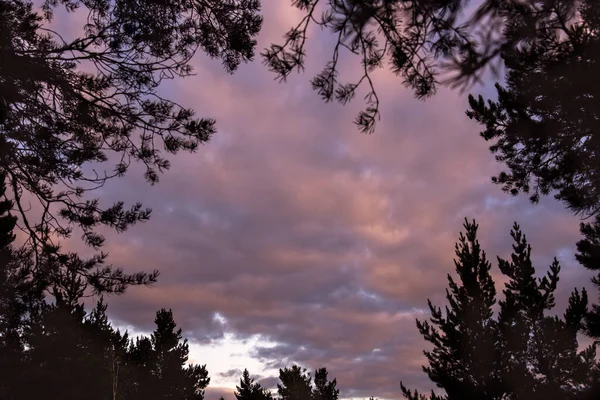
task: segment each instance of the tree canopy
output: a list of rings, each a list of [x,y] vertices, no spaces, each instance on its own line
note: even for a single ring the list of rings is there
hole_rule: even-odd
[[[254,379],[250,377],[250,375],[247,369],[244,369],[242,377],[240,380],[240,385],[236,386],[236,390],[234,394],[237,400],[272,400],[272,396],[270,392],[266,389],[262,387],[260,383],[254,381]]]
[[[448,275],[449,289],[446,296],[449,305],[443,310],[429,302],[431,321],[417,321],[417,326],[424,339],[433,345],[433,350],[424,352],[429,364],[422,369],[444,394],[431,393],[430,400],[477,399],[590,399],[597,394],[598,365],[596,361],[596,348],[594,344],[580,350],[577,336],[583,329],[588,305],[587,292],[575,290],[571,295],[567,309],[562,317],[550,315],[555,306],[554,294],[559,278],[560,266],[556,258],[546,275],[538,278],[531,260],[531,248],[517,223],[510,234],[514,240],[513,251],[509,260],[498,258],[499,269],[506,279],[503,292],[504,298],[499,301],[499,310],[494,317],[494,306],[498,300],[489,262],[477,239],[477,224],[467,221],[456,248],[455,266],[459,281]],[[416,391],[412,391],[400,384],[405,397],[411,400],[423,400],[428,397]]]
[[[160,173],[169,168],[168,154],[194,150],[216,132],[213,119],[195,117],[194,111],[164,97],[158,89],[165,80],[192,75],[191,57],[200,49],[210,56],[221,60],[226,71],[233,72],[240,64],[253,59],[256,35],[261,27],[260,4],[258,0],[148,1],[115,1],[45,0],[40,11],[34,10],[31,2],[20,0],[5,0],[0,3],[0,166],[0,172],[5,173],[11,197],[20,215],[20,227],[28,232],[33,246],[40,249],[59,237],[69,237],[76,227],[86,244],[98,249],[105,240],[96,230],[102,225],[122,231],[135,223],[149,219],[150,211],[138,203],[128,207],[122,202],[104,206],[98,199],[86,195],[101,187],[111,178],[123,176],[132,162],[139,162],[145,166],[145,178],[152,184],[158,181]],[[48,27],[58,8],[67,11],[83,10],[87,16],[76,37],[71,39]],[[34,200],[41,218],[34,217],[27,204]]]
[[[557,10],[564,10],[545,34],[541,35],[524,46],[505,51],[502,55],[508,70],[505,86],[496,83],[498,99],[485,102],[482,96],[469,98],[471,109],[466,114],[486,128],[480,135],[487,141],[493,142],[490,148],[497,160],[505,164],[508,170],[494,177],[493,181],[512,194],[528,193],[532,202],[537,202],[541,195],[552,193],[571,210],[578,214],[593,215],[600,211],[600,143],[597,133],[599,126],[598,118],[600,85],[596,71],[600,54],[600,12],[595,1],[579,1],[576,9],[570,9],[555,0]],[[576,24],[568,24],[574,14],[580,18]]]
[[[284,368],[279,370],[279,378],[280,382],[277,387],[280,400],[337,400],[339,395],[339,389],[337,389],[337,381],[335,378],[331,381],[328,380],[328,371],[324,368],[320,368],[315,371],[314,383],[310,373],[305,368],[295,364],[290,367]]]
[[[386,68],[402,78],[405,85],[413,90],[418,99],[434,94],[439,83],[465,88],[482,78],[486,70],[496,73],[500,70],[503,54],[553,34],[559,26],[577,21],[574,9],[580,0],[550,0],[508,1],[484,0],[475,8],[465,0],[292,0],[292,4],[302,12],[303,16],[298,24],[285,33],[283,44],[273,44],[262,53],[264,63],[283,81],[293,72],[304,69],[309,26],[315,25],[331,32],[335,39],[331,57],[323,70],[312,79],[312,86],[325,101],[336,100],[344,104],[353,99],[360,85],[366,85],[366,109],[357,116],[355,122],[363,132],[373,132],[379,114],[380,104],[372,74],[376,69]],[[339,79],[340,55],[345,50],[359,58],[362,72],[357,80]]]

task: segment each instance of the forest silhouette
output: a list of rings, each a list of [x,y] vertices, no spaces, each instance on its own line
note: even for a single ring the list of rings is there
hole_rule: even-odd
[[[201,117],[163,94],[164,80],[192,76],[192,58],[200,51],[219,61],[229,74],[242,64],[254,61],[258,35],[264,22],[260,0],[206,0],[184,1],[146,0],[46,0],[37,5],[23,0],[0,0],[0,400],[37,399],[203,399],[211,377],[205,365],[189,363],[189,344],[175,320],[178,311],[162,308],[156,312],[152,334],[132,337],[111,324],[104,296],[126,295],[129,287],[155,285],[159,271],[131,273],[107,263],[111,256],[103,251],[106,229],[120,233],[151,218],[151,209],[121,201],[102,208],[98,192],[107,182],[124,177],[133,164],[140,165],[149,184],[155,185],[170,166],[169,158],[185,152],[193,153],[216,134],[218,121]],[[600,7],[595,0],[485,0],[470,8],[465,0],[291,0],[302,19],[283,36],[284,44],[272,44],[260,54],[263,64],[281,81],[304,68],[309,27],[316,24],[334,36],[332,59],[310,82],[323,101],[351,102],[360,87],[367,87],[366,107],[354,121],[362,132],[375,133],[381,104],[373,74],[379,68],[390,69],[419,99],[434,96],[439,85],[467,91],[492,72],[505,71],[505,80],[496,84],[497,99],[469,95],[466,116],[481,125],[481,135],[505,170],[490,180],[513,196],[527,195],[532,204],[551,194],[576,216],[584,216],[576,257],[581,266],[597,274],[591,283],[600,292],[600,82],[596,63],[600,55]],[[477,238],[478,223],[466,219],[455,249],[454,272],[447,277],[446,304],[439,306],[428,300],[430,319],[415,321],[419,333],[430,345],[422,371],[437,389],[424,395],[398,375],[399,393],[409,400],[510,399],[600,399],[600,364],[595,350],[600,337],[600,307],[584,289],[573,288],[565,313],[558,315],[555,298],[561,267],[557,259],[546,269],[533,266],[532,249],[516,221],[510,234],[513,240],[512,254],[492,265]],[[324,366],[290,365],[279,370],[277,389],[265,387],[245,369],[233,394],[239,400],[337,400],[351,382],[336,382]],[[83,10],[88,17],[77,38],[69,39],[47,27],[57,12]],[[356,82],[340,82],[341,54],[344,50],[359,59],[363,74]],[[95,254],[89,258],[62,248],[64,240],[79,241]],[[83,305],[90,296],[98,301],[92,310]],[[112,172],[100,173],[89,165],[100,165]]]

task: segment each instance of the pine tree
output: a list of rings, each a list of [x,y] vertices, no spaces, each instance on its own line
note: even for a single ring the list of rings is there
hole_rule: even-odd
[[[157,313],[155,332],[149,337],[141,337],[132,342],[126,333],[122,334],[111,326],[106,313],[107,306],[101,299],[89,314],[81,304],[71,305],[59,296],[54,304],[44,304],[38,313],[32,316],[31,329],[24,335],[27,348],[25,369],[27,373],[20,386],[13,389],[19,393],[18,398],[41,398],[50,393],[53,398],[102,400],[109,399],[138,400],[202,400],[209,378],[205,366],[187,364],[189,351],[187,341],[181,337],[181,329],[177,329],[171,311],[161,310]]]
[[[28,361],[27,370],[28,382],[21,390],[25,398],[40,398],[49,393],[54,397],[67,400],[84,398],[101,400],[111,393],[110,386],[111,379],[108,367],[105,362],[105,354],[110,343],[98,341],[97,336],[84,326],[87,315],[82,304],[72,305],[58,297],[53,304],[44,304],[39,313],[33,316],[30,331],[26,333],[25,338],[28,347],[27,356]]]
[[[577,333],[581,332],[588,305],[587,294],[584,289],[580,294],[576,289],[571,295],[567,309],[562,319],[545,314],[555,307],[554,293],[559,279],[560,265],[555,258],[545,277],[536,278],[531,259],[531,247],[516,223],[511,234],[514,240],[513,251],[510,261],[499,259],[499,268],[504,275],[509,278],[504,291],[505,300],[500,302],[499,328],[499,345],[502,349],[503,371],[508,389],[518,398],[539,399],[553,398],[560,399],[581,398],[589,389],[590,381],[590,373],[594,368],[595,347],[591,346],[578,353]]]
[[[135,400],[154,399],[156,380],[153,375],[153,368],[155,356],[150,338],[143,336],[135,339],[135,341],[131,341],[127,353],[127,363],[132,366],[134,376],[133,380],[134,384],[132,385],[130,399]]]
[[[596,276],[592,278],[592,281],[600,293],[600,214],[598,214],[594,222],[590,223],[581,223],[580,229],[584,238],[577,243],[577,251],[576,258],[581,265],[590,270],[597,272]],[[586,330],[588,335],[600,341],[600,305],[594,304],[591,311],[586,318]]]
[[[240,380],[240,385],[236,386],[236,390],[234,394],[238,400],[268,400],[272,399],[271,393],[266,389],[261,386],[260,383],[255,383],[253,378],[251,378],[247,369],[246,368],[243,372],[242,378]]]
[[[201,49],[210,57],[220,59],[226,71],[232,73],[239,65],[252,59],[262,20],[259,0],[146,1],[112,0],[48,0],[35,7],[33,1],[3,0],[0,4],[0,145],[0,173],[5,174],[22,228],[29,234],[29,244],[37,256],[50,248],[60,250],[56,239],[69,237],[74,229],[81,230],[83,242],[96,250],[103,246],[104,238],[99,232],[103,226],[121,232],[134,224],[148,220],[151,212],[139,203],[127,206],[121,200],[105,207],[93,193],[109,180],[123,176],[133,162],[142,164],[145,178],[153,185],[170,165],[167,155],[184,151],[193,152],[216,132],[214,120],[207,118],[195,118],[193,110],[164,97],[159,87],[165,79],[188,77],[192,74],[191,58]],[[60,30],[80,20],[71,13],[65,14],[69,22],[50,29],[56,10],[62,8],[85,14],[84,24],[71,31],[82,33],[71,39]],[[105,274],[115,281],[126,277],[123,271],[111,274],[111,266],[105,266]],[[137,274],[144,284],[154,283],[156,274]],[[36,203],[43,212],[41,217],[31,212],[27,203]]]
[[[431,314],[431,323],[426,321],[417,321],[417,328],[426,340],[434,345],[434,350],[424,352],[430,365],[423,368],[433,382],[446,391],[448,400],[461,399],[500,399],[502,395],[497,374],[497,364],[499,360],[494,338],[495,322],[492,317],[492,308],[496,301],[496,291],[490,273],[491,265],[481,249],[476,237],[478,226],[467,221],[464,225],[465,235],[461,233],[459,242],[456,246],[455,270],[460,280],[460,284],[456,283],[450,274],[448,275],[449,289],[445,293],[450,306],[445,313],[428,301]],[[416,400],[420,397],[418,392],[412,393],[402,385],[402,391],[407,398]],[[434,394],[431,399],[438,399]]]
[[[477,225],[467,221],[464,226],[467,235],[461,234],[456,249],[455,270],[461,281],[457,283],[449,275],[448,303],[445,312],[429,303],[432,323],[417,321],[419,332],[434,346],[433,350],[424,352],[430,364],[423,369],[437,386],[445,391],[445,395],[430,394],[432,400],[479,399],[492,400],[509,399],[513,400],[572,399],[586,398],[592,394],[595,369],[595,345],[579,351],[577,334],[582,331],[584,318],[587,312],[587,294],[576,290],[572,293],[567,310],[562,318],[547,315],[555,306],[554,298],[560,267],[555,259],[546,276],[537,279],[531,260],[531,249],[516,223],[511,234],[515,243],[510,261],[498,259],[500,270],[508,279],[497,318],[493,316],[492,308],[496,301],[496,293],[490,271],[491,266],[476,239]],[[404,395],[411,400],[423,400],[427,397],[400,384]]]
[[[336,387],[337,383],[336,379],[334,377],[333,381],[328,381],[328,373],[326,368],[321,368],[315,371],[314,382],[314,387],[312,393],[312,400],[337,400],[339,396],[339,391]]]
[[[489,150],[508,168],[492,179],[504,190],[513,194],[529,194],[531,202],[539,202],[540,196],[552,194],[574,213],[593,215],[600,211],[600,165],[598,158],[600,143],[596,134],[600,126],[598,120],[598,98],[600,91],[597,69],[600,58],[600,13],[596,0],[555,0],[542,2],[535,15],[546,15],[546,24],[537,27],[535,40],[524,42],[520,47],[508,49],[503,54],[507,72],[505,85],[496,84],[498,100],[485,102],[483,96],[469,96],[470,109],[466,114],[484,127],[481,136],[492,143]],[[517,25],[506,33],[518,37],[522,32]]]
[[[171,310],[162,309],[157,312],[155,320],[156,328],[149,339],[145,338],[140,339],[136,342],[136,346],[130,349],[130,356],[141,368],[141,376],[140,391],[137,398],[141,398],[161,400],[169,399],[178,400],[202,400],[204,396],[204,391],[210,380],[208,373],[204,365],[187,365],[189,350],[188,340],[181,337],[182,329],[178,329]]]
[[[279,379],[281,383],[277,384],[278,392],[281,400],[305,400],[310,399],[312,394],[311,383],[311,377],[307,370],[297,365],[294,365],[290,368],[279,369]]]
[[[92,373],[99,386],[98,390],[102,398],[106,398],[106,393],[110,393],[110,399],[129,399],[134,377],[130,366],[127,362],[127,351],[129,343],[129,337],[127,331],[123,334],[113,328],[108,319],[107,310],[107,305],[101,297],[95,307],[88,315],[82,324],[83,330],[89,338],[91,353],[100,355],[97,364],[89,366],[97,371]]]
[[[482,80],[487,69],[497,74],[507,54],[531,44],[560,39],[562,32],[556,33],[568,26],[580,26],[581,16],[574,11],[583,3],[597,16],[597,0],[539,0],[517,1],[482,0],[474,8],[469,0],[434,0],[424,1],[390,0],[381,1],[365,0],[327,1],[313,0],[291,0],[302,17],[284,36],[283,43],[273,44],[262,53],[265,64],[283,81],[294,71],[304,70],[309,26],[316,25],[332,34],[335,43],[329,60],[323,69],[311,81],[314,90],[326,101],[336,101],[345,104],[353,99],[361,85],[366,85],[367,94],[365,98],[367,106],[357,117],[355,122],[363,132],[372,132],[379,117],[380,98],[378,97],[373,72],[380,68],[389,68],[390,72],[400,77],[405,85],[414,91],[416,98],[424,98],[435,94],[438,84],[448,84],[452,87],[469,88],[471,84]],[[340,78],[345,59],[340,55],[345,51],[358,58],[361,67],[361,75],[351,82]],[[585,77],[595,83],[594,64],[589,64]],[[556,70],[569,68],[569,64],[558,62]],[[547,47],[547,52],[551,54],[555,47]],[[587,33],[581,29],[576,35]],[[593,113],[593,106],[587,110]]]
[[[41,305],[43,296],[41,285],[33,279],[33,265],[30,252],[25,249],[17,249],[13,247],[15,236],[13,232],[16,225],[17,218],[10,213],[13,203],[5,197],[4,175],[0,174],[0,377],[0,398],[8,400],[16,400],[21,398],[22,394],[19,389],[22,385],[26,376],[25,369],[25,350],[22,332],[29,328],[29,321],[28,314]]]

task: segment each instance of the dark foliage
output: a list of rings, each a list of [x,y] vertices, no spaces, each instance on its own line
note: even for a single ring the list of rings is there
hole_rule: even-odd
[[[303,400],[310,399],[312,394],[311,385],[311,377],[307,370],[297,365],[293,365],[292,367],[288,368],[279,369],[279,379],[282,383],[277,384],[278,393],[281,400]]]
[[[496,83],[498,99],[485,102],[482,96],[469,98],[471,108],[466,114],[486,127],[481,134],[486,141],[493,142],[490,149],[507,169],[491,179],[512,195],[528,194],[532,202],[537,203],[541,196],[552,194],[576,214],[596,218],[591,222],[581,224],[581,232],[584,237],[578,244],[578,260],[586,268],[597,271],[600,267],[600,160],[599,111],[600,81],[597,73],[600,54],[600,9],[596,1],[582,0],[575,2],[554,0],[548,2],[546,23],[537,27],[540,34],[524,45],[501,54],[508,70],[505,87]],[[600,309],[594,305],[588,321],[588,333],[600,339]],[[600,290],[600,282],[596,276],[594,283]],[[575,15],[579,19],[572,24]]]
[[[24,377],[23,368],[24,359],[22,349],[24,344],[22,332],[29,327],[29,313],[42,303],[42,291],[37,282],[30,280],[33,265],[27,251],[15,249],[12,245],[15,239],[13,231],[17,219],[8,212],[12,207],[11,202],[4,197],[5,189],[2,178],[0,180],[0,377],[0,398],[8,400],[15,400],[21,398],[18,393],[14,391],[12,382],[16,385],[22,383]]]
[[[434,93],[439,82],[465,88],[475,81],[479,80],[488,66],[496,73],[501,63],[500,56],[526,43],[544,38],[559,20],[568,23],[573,20],[572,8],[578,0],[482,1],[477,8],[469,8],[468,0],[292,0],[292,4],[304,13],[302,20],[285,34],[283,45],[273,44],[263,52],[264,63],[284,81],[292,71],[304,69],[308,29],[311,24],[330,31],[336,39],[331,58],[323,70],[312,81],[313,88],[327,101],[336,100],[345,104],[355,96],[357,88],[363,83],[368,86],[366,98],[367,108],[359,114],[355,122],[363,132],[372,132],[379,114],[379,101],[372,78],[372,72],[388,64],[391,71],[403,78],[405,85],[413,89],[417,98],[424,98]],[[339,81],[339,56],[344,49],[358,56],[361,62],[362,74],[358,80],[345,83]]]
[[[152,380],[151,385],[154,389],[151,396],[143,399],[154,399],[158,400],[169,399],[202,400],[204,396],[204,391],[210,381],[205,365],[194,365],[186,366],[189,353],[189,346],[186,339],[182,339],[182,329],[178,329],[171,310],[162,309],[157,312],[155,322],[156,328],[150,339],[153,351],[151,369]]]
[[[253,378],[251,378],[249,373],[247,369],[245,369],[242,376],[240,380],[240,385],[236,386],[236,390],[234,394],[237,400],[271,400],[272,398],[271,392],[262,387],[259,383],[255,383]]]
[[[106,314],[107,305],[101,299],[90,313],[86,312],[81,302],[88,285],[87,279],[80,276],[82,262],[75,255],[41,258],[45,262],[57,263],[51,267],[33,268],[31,252],[17,251],[12,246],[16,219],[8,213],[10,202],[3,199],[0,203],[0,345],[0,398],[10,400],[43,398],[117,400],[158,399],[202,400],[209,378],[205,366],[187,365],[189,349],[174,321],[171,311],[162,310],[157,313],[155,331],[150,338],[143,337],[133,341],[112,327]],[[0,199],[3,188],[0,184]]]
[[[25,385],[14,389],[21,392],[23,398],[41,398],[50,393],[56,398],[67,399],[76,399],[87,398],[100,400],[112,395],[112,368],[110,355],[124,353],[127,338],[115,332],[106,324],[104,304],[100,303],[91,315],[87,316],[82,305],[70,306],[59,297],[55,304],[45,304],[41,311],[32,317],[32,328],[24,336],[27,347],[24,351],[26,359],[25,367],[27,371]]]
[[[87,314],[81,304],[70,305],[59,296],[54,304],[45,304],[31,316],[30,328],[21,332],[23,345],[17,349],[20,354],[19,363],[11,365],[11,370],[7,370],[9,379],[2,388],[6,399],[23,399],[44,398],[51,394],[52,398],[71,399],[87,399],[162,400],[166,399],[181,400],[203,400],[204,390],[210,381],[205,366],[187,364],[189,351],[187,341],[181,339],[181,330],[177,329],[170,311],[161,310],[157,314],[155,331],[150,338],[142,337],[134,341],[111,326],[106,315],[106,306],[101,299],[93,311]]]
[[[503,58],[508,69],[506,87],[497,84],[498,100],[485,102],[482,96],[469,98],[471,109],[466,114],[486,127],[481,136],[486,140],[494,142],[490,149],[508,169],[492,179],[505,190],[513,194],[528,193],[532,202],[537,202],[541,195],[552,193],[575,213],[593,215],[600,210],[600,140],[598,130],[600,83],[597,72],[600,53],[600,10],[596,1],[579,0],[575,9],[568,1],[549,1],[548,20],[538,29],[543,33],[523,46],[503,52]],[[576,23],[568,24],[575,14],[581,19]]]
[[[326,368],[321,368],[315,371],[314,382],[314,387],[312,393],[312,400],[337,400],[339,396],[339,391],[336,387],[337,381],[334,377],[333,381],[328,381],[328,373]]]
[[[112,178],[122,176],[134,160],[145,165],[145,178],[152,183],[157,183],[160,173],[169,167],[168,154],[194,150],[214,134],[214,120],[194,117],[194,111],[161,96],[158,90],[163,80],[188,76],[193,72],[189,61],[200,47],[210,56],[221,60],[225,69],[232,73],[240,63],[253,59],[256,35],[261,25],[259,0],[204,0],[198,1],[130,0],[45,0],[41,13],[34,11],[30,2],[22,0],[1,0],[0,5],[0,171],[6,174],[12,198],[20,215],[20,227],[28,232],[33,246],[37,251],[52,242],[52,237],[68,237],[76,227],[86,243],[94,248],[100,248],[105,240],[96,230],[105,225],[121,232],[136,222],[147,220],[151,212],[138,204],[127,208],[122,201],[107,207],[88,195]],[[58,7],[70,12],[82,8],[87,14],[86,22],[76,39],[68,39],[47,27]],[[42,213],[41,219],[33,218],[28,205],[34,202],[33,211]]]
[[[290,368],[279,369],[279,378],[280,382],[277,386],[280,400],[337,400],[339,396],[339,389],[336,388],[337,384],[336,378],[329,382],[326,367],[315,370],[314,385],[310,374],[306,369],[293,364]]]
[[[595,220],[590,223],[582,223],[580,229],[584,238],[577,243],[577,252],[576,257],[580,264],[589,270],[596,271],[597,275],[592,280],[593,284],[600,290],[600,214],[597,214]],[[600,341],[600,305],[594,304],[587,318],[587,322],[586,326],[588,335]]]
[[[494,317],[492,308],[496,302],[496,293],[490,271],[491,267],[476,238],[477,224],[465,222],[466,235],[461,234],[456,250],[455,266],[459,284],[449,275],[448,306],[444,310],[429,303],[432,321],[417,321],[417,327],[425,339],[433,345],[433,350],[424,352],[430,364],[423,368],[433,382],[446,393],[442,396],[431,392],[430,399],[562,399],[591,398],[591,392],[598,367],[595,360],[596,350],[594,345],[579,351],[577,335],[582,330],[587,308],[587,293],[575,290],[571,295],[567,309],[562,318],[547,315],[554,307],[554,295],[557,285],[560,266],[555,259],[546,276],[537,279],[531,260],[531,249],[516,223],[511,234],[514,240],[513,251],[510,260],[498,259],[500,271],[507,279],[504,291],[504,299],[499,302],[499,314]],[[405,397],[412,400],[427,399],[424,395],[400,385]]]

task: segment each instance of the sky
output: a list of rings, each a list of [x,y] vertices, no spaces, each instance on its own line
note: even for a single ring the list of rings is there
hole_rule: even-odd
[[[109,313],[115,324],[134,333],[151,333],[156,310],[170,307],[190,344],[192,362],[206,364],[212,379],[206,399],[215,400],[222,394],[228,400],[245,367],[266,387],[275,388],[277,369],[298,363],[312,371],[323,366],[337,379],[342,398],[401,399],[399,383],[425,391],[433,386],[421,369],[424,362],[423,350],[429,348],[416,329],[415,320],[428,318],[427,299],[443,306],[448,273],[453,273],[454,248],[465,217],[478,220],[481,244],[494,264],[493,275],[499,274],[495,257],[511,254],[511,224],[518,222],[531,243],[538,272],[544,273],[555,256],[563,266],[558,291],[558,309],[562,314],[570,291],[575,287],[589,287],[590,274],[575,262],[574,253],[580,221],[550,197],[532,206],[525,197],[511,197],[491,183],[490,177],[502,170],[479,135],[480,127],[466,117],[467,94],[443,89],[433,98],[420,102],[390,71],[377,72],[374,81],[382,103],[381,117],[374,135],[361,134],[352,121],[364,104],[360,95],[349,105],[325,104],[311,88],[309,79],[322,68],[332,50],[332,36],[313,28],[309,37],[306,72],[293,75],[286,84],[278,83],[260,60],[241,66],[234,75],[227,75],[218,61],[199,55],[193,60],[196,76],[168,82],[161,90],[164,95],[196,110],[198,116],[216,118],[218,133],[195,153],[170,157],[172,167],[155,187],[144,182],[142,169],[134,166],[124,178],[111,181],[97,193],[105,205],[122,199],[129,204],[139,201],[153,209],[152,219],[121,234],[107,231],[106,251],[112,264],[132,272],[160,269],[159,282],[151,288],[131,288],[125,295],[108,297]],[[279,39],[301,16],[287,1],[263,0],[264,24],[258,40],[258,52]],[[359,77],[359,59],[347,58],[341,76]],[[493,94],[490,83],[474,87],[473,92]]]

